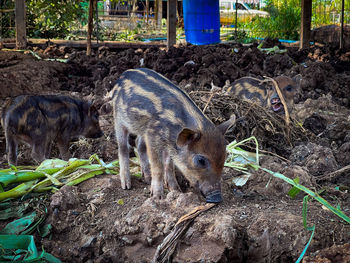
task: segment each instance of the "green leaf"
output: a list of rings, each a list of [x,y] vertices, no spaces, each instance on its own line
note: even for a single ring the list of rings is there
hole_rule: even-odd
[[[303,202],[303,207],[302,211],[303,223],[305,229],[311,231],[312,231],[310,238],[307,244],[299,257],[296,262],[297,263],[301,262],[301,261],[305,254],[314,236],[315,230],[315,225],[314,225],[310,227],[307,226],[307,204],[310,199],[312,199],[308,195],[304,197]]]
[[[302,191],[306,193],[311,197],[315,199],[327,208],[336,215],[343,219],[345,221],[350,224],[350,218],[341,211],[338,209],[329,204],[326,200],[321,197],[316,193],[312,191],[303,185],[297,184],[291,179],[287,177],[282,174],[275,172],[273,172],[265,168],[259,168],[262,170],[274,176],[275,177],[279,178],[292,185],[296,187]]]
[[[26,216],[19,219],[13,221],[7,224],[0,232],[1,235],[7,234],[11,234],[16,235],[24,234],[24,230],[25,232],[38,218],[38,216],[36,212],[35,211],[30,214]]]
[[[313,225],[313,226],[308,229],[308,230],[312,231],[310,238],[304,249],[299,257],[296,262],[296,263],[300,263],[304,256],[314,236],[315,232],[315,225]]]
[[[105,170],[104,168],[100,168],[99,170],[96,170],[84,172],[82,173],[73,180],[69,179],[66,185],[70,185],[72,186],[80,183],[97,175],[103,174]]]
[[[295,198],[297,194],[301,191],[300,189],[294,186],[289,190],[288,194],[291,198]],[[297,177],[294,179],[292,180],[297,184],[299,184],[300,179],[301,178]]]
[[[8,203],[2,203],[0,204],[5,205],[9,204],[9,206],[8,207],[4,206],[0,208],[6,208],[0,210],[0,220],[6,220],[10,218],[16,218],[21,217],[25,214],[24,213],[28,206],[28,203],[15,205],[11,205],[11,202],[6,202]]]
[[[134,176],[138,178],[142,178],[142,173],[133,173],[133,177]]]
[[[0,201],[10,198],[14,198],[22,196],[30,192],[31,188],[38,182],[35,180],[34,181],[30,181],[25,183],[23,183],[12,189],[8,191],[0,193]]]
[[[124,200],[122,199],[118,199],[117,204],[122,205],[124,205]]]
[[[50,234],[52,229],[52,225],[50,224],[44,224],[46,225],[41,225],[38,230],[39,233],[41,237],[45,237],[49,235]]]
[[[0,245],[1,249],[0,258],[0,262],[42,262],[57,263],[61,263],[61,261],[50,254],[43,251],[39,252],[36,247],[33,236],[29,235],[0,235]]]

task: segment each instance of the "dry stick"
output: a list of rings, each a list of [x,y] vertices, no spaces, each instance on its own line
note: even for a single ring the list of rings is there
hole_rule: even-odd
[[[261,83],[265,82],[264,81],[264,80],[252,77],[248,76],[244,77],[247,78],[260,82]]]
[[[213,97],[216,93],[222,90],[222,88],[218,87],[213,84],[213,81],[211,84],[212,88],[211,89],[211,94],[208,101],[207,102],[203,110],[203,114],[204,113],[209,104]]]
[[[290,117],[289,113],[288,108],[283,95],[279,87],[277,82],[272,78],[265,76],[264,75],[265,80],[270,81],[274,84],[274,87],[284,107],[285,115],[285,120],[287,128],[287,139],[289,143],[290,144],[291,144],[290,139]]]
[[[259,149],[259,152],[274,156],[286,162],[291,163],[291,161],[275,153],[261,149]],[[255,147],[252,147],[248,145],[245,145],[245,147],[252,149],[256,150],[255,149]]]
[[[170,258],[174,252],[176,248],[177,244],[180,240],[185,234],[193,222],[195,218],[202,212],[206,211],[217,204],[210,203],[212,204],[207,203],[206,205],[196,207],[189,213],[181,217],[176,224],[173,230],[163,241],[157,248],[156,252],[152,261],[154,263],[160,263],[169,262]]]
[[[350,171],[350,165],[348,165],[340,169],[333,172],[329,173],[328,174],[316,177],[317,182],[318,181],[322,180],[329,179],[333,178],[343,173],[348,171],[349,169]]]
[[[274,85],[274,87],[284,107],[285,113],[285,121],[287,125],[289,131],[290,119],[288,108],[283,95],[279,87],[277,82],[272,78],[265,76],[264,77],[265,79],[272,82]]]
[[[206,109],[208,106],[211,100],[215,94],[215,92],[212,92],[209,98],[209,99],[206,104],[203,110],[203,113],[205,113]]]

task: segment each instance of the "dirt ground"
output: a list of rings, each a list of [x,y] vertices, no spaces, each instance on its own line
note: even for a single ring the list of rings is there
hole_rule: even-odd
[[[117,159],[117,149],[112,122],[112,115],[109,94],[116,79],[127,69],[141,67],[151,68],[164,75],[185,90],[202,110],[208,104],[205,113],[215,124],[224,121],[234,112],[240,120],[227,135],[228,140],[241,140],[253,135],[257,137],[260,148],[265,155],[261,160],[262,166],[292,178],[299,177],[300,183],[315,191],[322,191],[322,196],[332,204],[340,207],[345,214],[350,215],[350,180],[348,167],[350,159],[350,52],[341,52],[326,46],[313,46],[307,50],[300,51],[296,48],[289,48],[285,54],[266,54],[257,49],[257,45],[245,46],[237,44],[221,44],[210,46],[184,45],[172,48],[168,51],[154,47],[142,49],[111,50],[102,46],[88,58],[84,51],[63,47],[50,46],[45,49],[30,48],[43,58],[39,60],[28,52],[0,51],[0,106],[9,97],[21,94],[68,94],[94,101],[100,112],[100,122],[105,137],[97,139],[82,139],[71,144],[70,151],[73,157],[87,158],[95,152],[106,162]],[[183,181],[184,193],[169,192],[164,200],[157,201],[150,198],[149,186],[140,178],[132,177],[132,190],[121,190],[119,177],[103,174],[73,187],[65,186],[50,197],[48,221],[54,226],[51,238],[37,239],[47,252],[51,253],[65,262],[151,262],[157,247],[170,232],[179,218],[205,201]],[[295,262],[307,243],[311,233],[303,228],[302,211],[303,194],[299,193],[295,199],[288,197],[289,185],[262,172],[255,172],[244,186],[235,186],[231,180],[241,174],[225,167],[222,184],[224,202],[197,217],[178,246],[172,258],[173,262]],[[291,128],[287,129],[283,117],[239,99],[222,93],[216,93],[209,102],[212,84],[221,88],[227,83],[244,76],[260,77],[264,76],[275,77],[282,74],[289,76],[302,75],[301,89],[296,98]],[[315,201],[310,201],[308,209],[308,225],[316,224],[316,232],[303,262],[350,262],[350,226]],[[29,149],[22,145],[19,156],[19,164],[32,164]],[[2,167],[6,167],[5,139],[1,129],[0,140],[0,159]],[[67,58],[67,63],[43,60],[45,58]],[[265,42],[264,47],[270,47],[278,43],[274,40]],[[52,156],[57,156],[57,150],[53,149]],[[342,168],[344,172],[335,172]]]

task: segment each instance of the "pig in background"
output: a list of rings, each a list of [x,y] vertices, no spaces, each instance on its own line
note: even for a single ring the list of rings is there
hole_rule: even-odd
[[[284,113],[284,107],[282,103],[280,98],[277,93],[273,83],[267,80],[260,80],[255,78],[249,77],[244,77],[235,81],[227,88],[227,92],[235,94],[237,98],[242,99],[247,101],[256,102],[260,105],[267,108],[271,109],[277,113]],[[300,91],[300,87],[301,75],[297,75],[292,78],[285,76],[279,76],[274,79],[277,83],[287,105],[289,113],[293,110],[294,106],[294,100],[296,96]]]
[[[97,110],[91,103],[78,99],[67,96],[59,95],[21,95],[21,96],[10,98],[4,107],[1,118],[1,123],[4,129],[6,141],[6,151],[8,155],[8,162],[13,165],[17,165],[18,143],[24,143],[32,146],[31,156],[35,161],[40,162],[49,157],[52,143],[57,142],[61,158],[66,160],[69,159],[69,142],[81,135],[87,138],[97,138],[103,135],[99,125],[99,114]]]
[[[114,123],[118,148],[118,154],[120,162],[120,171],[121,185],[123,189],[131,189],[131,183],[129,165],[129,159],[128,138],[130,134],[137,136],[137,146],[140,157],[141,166],[146,178],[151,178],[151,190],[153,197],[162,198],[164,193],[163,186],[164,176],[171,190],[178,188],[174,173],[174,165],[178,168],[191,185],[199,189],[205,197],[207,202],[217,203],[222,201],[221,190],[221,176],[226,156],[226,143],[224,135],[228,128],[234,124],[235,118],[231,118],[217,127],[204,115],[187,94],[161,75],[152,70],[143,68],[143,69],[128,70],[121,75],[114,88],[113,101]]]

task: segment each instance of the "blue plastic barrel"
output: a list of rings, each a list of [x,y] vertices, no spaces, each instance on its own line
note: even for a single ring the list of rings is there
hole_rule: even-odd
[[[184,22],[186,41],[192,44],[199,45],[214,44],[220,42],[220,21],[219,4],[219,0],[183,0],[183,8]]]

